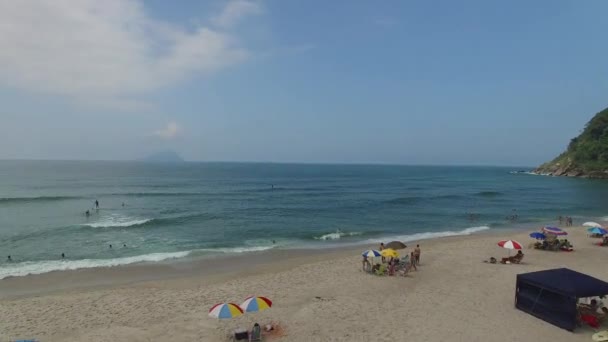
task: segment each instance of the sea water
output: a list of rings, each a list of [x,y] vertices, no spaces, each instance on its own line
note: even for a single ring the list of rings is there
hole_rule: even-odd
[[[554,220],[560,214],[582,219],[601,217],[608,213],[605,197],[608,193],[608,181],[550,177],[509,173],[522,168],[362,165],[272,164],[254,163],[181,163],[173,164],[129,162],[53,161],[0,161],[0,278],[60,270],[112,266],[142,262],[156,262],[177,258],[257,252],[272,249],[305,248],[322,248],[394,240],[411,241],[435,237],[461,235],[519,225],[538,225]],[[515,224],[504,218],[518,215]],[[4,261],[10,254],[13,261]],[[473,221],[469,213],[476,214]]]

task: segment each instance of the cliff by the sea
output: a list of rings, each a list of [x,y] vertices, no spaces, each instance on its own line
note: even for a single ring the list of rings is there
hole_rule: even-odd
[[[556,176],[563,176],[593,178],[608,178],[608,107],[594,116],[587,124],[583,132],[577,137],[572,139],[566,151],[553,160],[540,166],[534,171],[535,173]]]

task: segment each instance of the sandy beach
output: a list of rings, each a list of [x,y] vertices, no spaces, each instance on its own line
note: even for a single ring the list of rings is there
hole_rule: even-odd
[[[492,256],[499,258],[507,255],[507,250],[497,247],[496,242],[502,239],[516,239],[526,245],[531,242],[527,231],[495,231],[485,234],[420,241],[422,252],[420,268],[406,277],[376,277],[361,271],[360,248],[289,254],[260,258],[252,257],[250,265],[241,261],[241,267],[233,267],[234,263],[219,259],[196,266],[136,266],[80,271],[69,271],[0,280],[0,341],[19,338],[36,338],[43,341],[227,341],[234,328],[274,322],[280,326],[278,333],[264,339],[280,341],[365,341],[369,340],[456,341],[589,341],[593,330],[585,326],[572,333],[558,328],[514,308],[515,274],[558,267],[567,267],[606,280],[608,276],[605,260],[608,250],[592,244],[598,240],[588,238],[584,227],[566,228],[576,251],[569,253],[525,249],[524,263],[517,265],[488,264],[481,261]],[[240,302],[249,295],[264,295],[275,301],[273,307],[263,312],[244,315],[235,319],[219,321],[206,316],[210,307],[219,302]],[[407,251],[411,251],[416,243],[409,243]]]

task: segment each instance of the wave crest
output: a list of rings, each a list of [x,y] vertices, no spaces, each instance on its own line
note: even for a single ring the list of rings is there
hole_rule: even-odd
[[[83,197],[73,196],[38,196],[34,197],[10,197],[0,198],[0,204],[20,203],[41,202],[47,202],[67,200],[76,199],[80,199]]]
[[[339,230],[335,231],[337,232],[325,234],[318,237],[314,237],[315,240],[335,240],[340,239],[343,237],[348,237],[362,235],[362,233],[360,232],[343,232]]]
[[[124,228],[144,225],[150,222],[154,221],[154,219],[139,219],[131,220],[117,221],[113,219],[105,220],[96,222],[81,224],[84,226],[95,228],[113,228],[117,227]]]
[[[183,252],[161,253],[155,253],[126,257],[110,259],[92,259],[70,260],[52,260],[32,262],[23,262],[9,265],[4,267],[0,267],[0,279],[11,277],[46,273],[56,271],[74,270],[87,268],[110,267],[145,262],[157,262],[166,260],[187,257],[191,252],[189,251],[181,251]]]
[[[409,235],[404,235],[398,236],[388,237],[381,239],[372,239],[366,241],[372,243],[378,243],[388,241],[394,241],[392,240],[407,242],[423,240],[445,237],[456,236],[464,236],[491,229],[489,226],[481,226],[477,227],[471,227],[458,231],[452,231],[430,232],[417,233]]]

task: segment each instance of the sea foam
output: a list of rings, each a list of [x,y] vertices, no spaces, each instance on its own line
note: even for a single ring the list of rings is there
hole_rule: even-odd
[[[458,236],[464,236],[491,229],[487,226],[480,226],[478,227],[471,227],[458,231],[427,232],[396,236],[381,238],[383,239],[370,239],[366,242],[373,243],[377,243],[391,241],[398,241],[407,242],[423,240],[443,237]]]
[[[363,234],[360,232],[345,232],[338,230],[336,232],[332,233],[325,234],[317,237],[314,237],[314,239],[319,240],[335,240],[340,239],[343,237],[357,236]]]
[[[170,259],[182,258],[187,256],[192,252],[188,251],[181,252],[161,253],[154,253],[127,257],[108,259],[92,259],[70,260],[58,260],[30,261],[18,263],[13,263],[0,267],[0,279],[13,276],[22,276],[46,273],[54,271],[76,270],[78,269],[102,267],[111,267],[131,264],[143,262],[157,262]]]
[[[96,228],[106,228],[121,227],[123,228],[143,225],[153,220],[151,219],[119,219],[112,217],[98,221],[90,223],[85,223],[81,225]]]

